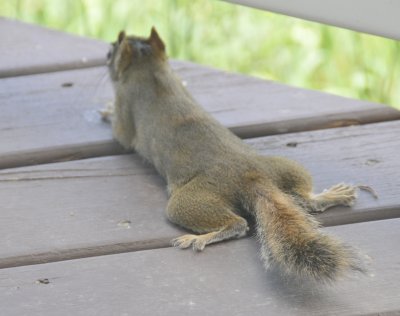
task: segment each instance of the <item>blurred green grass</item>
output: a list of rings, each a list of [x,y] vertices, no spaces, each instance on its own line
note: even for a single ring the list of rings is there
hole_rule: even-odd
[[[166,43],[168,51],[171,57],[274,80],[297,86],[320,90],[350,97],[382,103],[400,108],[400,95],[399,91],[400,75],[400,42],[266,12],[214,0],[53,0],[9,0],[0,2],[0,15],[38,24],[52,28],[113,42],[119,30],[124,29],[131,33],[139,35],[147,35],[152,25],[156,26]]]

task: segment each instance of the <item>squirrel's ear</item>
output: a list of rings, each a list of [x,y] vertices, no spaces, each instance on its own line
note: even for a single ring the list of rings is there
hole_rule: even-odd
[[[125,30],[124,32],[123,30],[119,32],[118,39],[118,44],[119,44],[125,39],[126,35],[125,34]]]
[[[151,30],[151,35],[150,33],[149,41],[152,46],[157,48],[159,50],[165,52],[165,45],[160,37],[157,32],[155,27],[153,26]]]
[[[125,37],[120,44],[120,50],[119,48],[120,53],[119,58],[119,66],[120,70],[124,70],[132,63],[133,55],[133,49],[131,45],[127,39]]]

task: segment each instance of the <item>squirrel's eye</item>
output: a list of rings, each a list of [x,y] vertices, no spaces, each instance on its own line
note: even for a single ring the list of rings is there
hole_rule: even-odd
[[[112,56],[114,51],[115,51],[115,47],[116,47],[115,43],[112,43],[112,44],[106,56],[108,60],[111,59]]]

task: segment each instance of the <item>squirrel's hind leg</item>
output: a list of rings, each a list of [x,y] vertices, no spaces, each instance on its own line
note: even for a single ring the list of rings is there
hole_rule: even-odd
[[[189,234],[181,236],[176,238],[171,241],[173,246],[183,249],[187,248],[192,246],[193,250],[200,251],[204,249],[206,245],[228,239],[235,238],[239,238],[245,235],[248,228],[240,221],[235,222],[237,223],[229,224],[217,231],[199,235]]]
[[[248,225],[245,219],[235,214],[223,199],[217,195],[213,193],[200,190],[196,192],[190,188],[184,188],[172,195],[167,206],[167,215],[170,221],[189,230],[202,234],[200,235],[188,234],[176,238],[171,241],[173,245],[182,249],[192,246],[194,250],[201,251],[206,245],[228,239],[241,237],[245,235],[248,230]]]

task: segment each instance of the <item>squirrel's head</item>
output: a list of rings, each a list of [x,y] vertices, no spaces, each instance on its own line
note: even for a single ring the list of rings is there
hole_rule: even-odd
[[[112,80],[117,81],[130,69],[136,67],[148,66],[151,63],[158,63],[166,60],[165,45],[153,26],[149,37],[145,38],[133,36],[127,36],[123,30],[119,33],[117,41],[113,43],[110,50],[107,55],[107,63]]]

